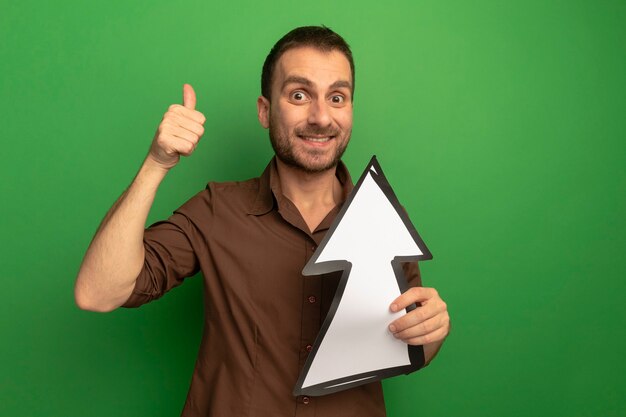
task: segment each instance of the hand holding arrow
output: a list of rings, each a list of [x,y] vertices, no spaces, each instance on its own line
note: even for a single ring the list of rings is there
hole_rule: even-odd
[[[425,363],[429,363],[439,349],[450,330],[450,321],[446,303],[441,298],[435,288],[419,287],[412,287],[393,301],[390,307],[390,311],[395,313],[415,304],[420,305],[389,325],[389,329],[395,337],[411,345],[424,345]]]
[[[401,263],[430,259],[432,256],[397,200],[375,157],[373,157],[318,249],[304,269],[303,275],[316,275],[339,270],[344,271],[330,309],[294,390],[295,395],[323,395],[392,376],[415,371],[424,365],[424,352],[422,346],[405,344],[401,339],[408,334],[411,340],[425,335],[418,332],[424,327],[421,317],[425,314],[433,320],[432,305],[438,309],[442,306],[428,298],[422,300],[429,306],[414,314],[402,315],[403,308],[412,309],[409,305],[423,298],[420,291],[408,290]],[[394,337],[387,329],[392,321],[400,338]],[[395,311],[390,311],[389,300],[395,300]]]

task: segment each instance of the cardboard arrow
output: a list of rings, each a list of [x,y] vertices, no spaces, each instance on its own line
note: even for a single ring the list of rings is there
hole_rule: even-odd
[[[405,312],[392,313],[389,308],[392,301],[408,288],[401,263],[432,259],[432,255],[418,234],[387,181],[375,156],[373,156],[320,245],[302,271],[304,276],[317,275],[344,270],[328,314],[317,337],[294,389],[294,395],[320,396],[390,377],[415,371],[425,365],[423,346],[411,346],[395,338],[388,330],[388,325]],[[411,311],[415,306],[406,309]]]

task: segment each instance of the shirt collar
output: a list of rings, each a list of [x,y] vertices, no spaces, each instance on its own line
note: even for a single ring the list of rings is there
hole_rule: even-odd
[[[276,157],[273,157],[265,169],[259,180],[259,188],[256,196],[249,208],[248,214],[259,216],[266,214],[277,206],[277,199],[285,198],[282,193],[278,171],[276,165]],[[344,163],[340,160],[336,169],[336,175],[342,187],[342,197],[341,206],[354,187],[351,177]]]

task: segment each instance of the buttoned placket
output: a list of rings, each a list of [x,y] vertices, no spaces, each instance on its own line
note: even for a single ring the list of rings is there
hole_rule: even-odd
[[[303,283],[302,300],[302,325],[301,332],[299,369],[303,368],[307,358],[311,351],[316,337],[320,329],[321,317],[321,297],[322,285],[321,281],[324,277],[318,277],[302,276]],[[297,399],[296,416],[313,416],[315,413],[314,398],[307,396],[299,396]],[[305,254],[305,264],[309,261],[317,248],[317,244],[312,236],[309,234],[306,239],[304,244]]]
[[[322,299],[323,295],[323,281],[326,276],[309,276],[299,275],[302,281],[301,306],[301,333],[299,355],[299,369],[302,370],[308,356],[312,350],[315,339],[319,332],[324,317],[321,317],[324,303]],[[310,232],[308,226],[294,204],[281,193],[279,181],[275,181],[271,189],[278,206],[278,213],[289,223],[302,233],[304,254],[303,259],[303,268],[313,255],[322,239],[325,232],[330,225],[330,217],[324,219],[316,231]],[[296,404],[296,416],[301,417],[315,416],[316,411],[316,401],[314,397],[306,396],[299,396],[295,398]],[[352,184],[348,175],[347,182]]]

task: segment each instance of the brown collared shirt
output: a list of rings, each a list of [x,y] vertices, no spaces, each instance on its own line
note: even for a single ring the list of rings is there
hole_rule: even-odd
[[[341,206],[334,207],[312,234],[294,204],[282,194],[275,161],[272,160],[261,177],[242,182],[212,183],[182,206],[166,221],[158,222],[146,229],[144,239],[146,258],[134,290],[124,307],[136,307],[158,298],[200,270],[204,278],[204,330],[188,396],[182,413],[184,417],[283,416],[366,417],[385,416],[385,409],[381,386],[379,382],[320,397],[293,397],[292,391],[308,354],[329,308],[342,271],[314,277],[301,275],[303,268],[328,230]],[[339,163],[337,176],[343,187],[343,202],[354,186],[345,165]],[[404,266],[410,286],[421,285],[417,263]]]

